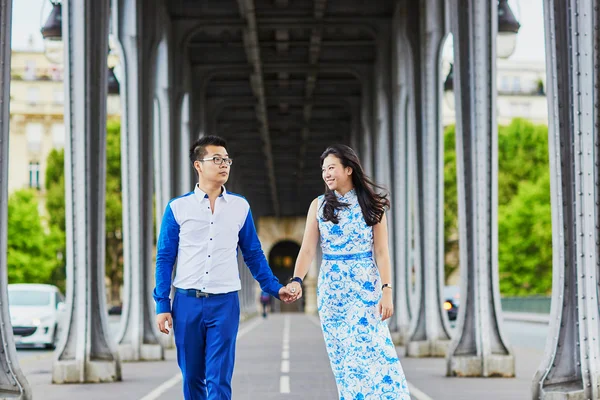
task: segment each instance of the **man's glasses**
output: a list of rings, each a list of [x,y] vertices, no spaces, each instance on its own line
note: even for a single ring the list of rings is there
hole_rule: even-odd
[[[233,162],[234,161],[230,158],[226,158],[218,156],[213,156],[212,158],[202,159],[198,161],[210,161],[212,160],[214,164],[219,165],[223,164],[224,163],[229,166],[231,166]]]

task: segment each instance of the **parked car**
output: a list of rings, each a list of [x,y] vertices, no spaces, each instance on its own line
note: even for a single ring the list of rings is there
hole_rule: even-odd
[[[53,349],[57,344],[64,321],[65,311],[64,297],[56,286],[43,284],[8,284],[9,310],[15,341],[17,347],[43,347]]]
[[[443,308],[447,311],[448,317],[450,321],[455,321],[457,317],[460,300],[459,286],[445,286],[443,292],[443,300],[444,298]]]

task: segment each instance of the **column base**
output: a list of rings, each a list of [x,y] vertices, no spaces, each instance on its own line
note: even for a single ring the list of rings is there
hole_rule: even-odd
[[[397,346],[403,346],[407,344],[409,339],[409,331],[410,327],[407,325],[405,326],[400,326],[399,325],[398,330],[394,331],[391,332],[391,336],[393,343]]]
[[[139,354],[137,355],[133,345],[129,344],[119,344],[118,349],[120,359],[124,362],[151,361],[160,361],[164,360],[164,348],[159,344],[142,344],[139,350]]]
[[[159,341],[165,350],[170,349],[175,349],[176,345],[175,347],[174,335],[172,331],[169,335],[162,335],[160,336]]]
[[[514,355],[507,355],[470,356],[452,356],[447,359],[447,376],[468,377],[502,377],[509,378],[515,376],[515,362]],[[548,397],[548,399],[555,399],[555,397]],[[560,397],[562,400],[567,398]]]
[[[81,383],[100,383],[121,381],[121,371],[119,361],[103,361],[97,360],[86,362],[84,368],[84,363],[74,360],[68,360],[66,361],[56,361],[53,366],[52,377],[52,382],[56,384]]]
[[[450,344],[450,340],[432,340],[428,341],[414,341],[406,343],[406,357],[413,357],[417,358],[428,357],[445,357]]]

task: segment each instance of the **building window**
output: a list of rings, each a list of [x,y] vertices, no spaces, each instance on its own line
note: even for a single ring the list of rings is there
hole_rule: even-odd
[[[512,91],[516,93],[521,92],[521,82],[519,77],[514,77],[513,80],[512,87]]]
[[[54,148],[64,148],[65,140],[65,131],[64,124],[60,123],[62,124],[53,124],[52,127],[52,134],[53,144]]]
[[[507,93],[510,89],[509,78],[506,76],[502,76],[501,85],[501,92]]]
[[[36,78],[36,64],[34,60],[27,60],[25,63],[25,70],[24,79],[27,80],[35,80]]]
[[[53,94],[54,102],[56,104],[60,104],[61,106],[64,102],[64,92],[61,88],[60,90],[55,90]]]
[[[42,144],[43,128],[42,123],[28,123],[26,126],[26,134],[28,149],[30,152],[37,153],[41,151]]]
[[[39,103],[40,95],[40,91],[39,87],[29,87],[27,91],[27,100],[28,104],[33,105],[37,104]]]
[[[40,166],[39,162],[30,162],[29,165],[29,187],[32,188],[36,189],[40,189]]]

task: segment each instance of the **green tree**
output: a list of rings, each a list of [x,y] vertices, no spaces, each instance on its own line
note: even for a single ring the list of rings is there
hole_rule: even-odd
[[[105,238],[106,250],[106,275],[111,283],[111,298],[118,300],[123,279],[122,216],[121,183],[120,121],[109,120],[107,124],[107,147],[106,156],[107,160],[106,191],[106,217],[105,224],[106,234]],[[47,161],[46,180],[47,192],[46,205],[50,220],[51,234],[57,246],[61,246],[62,254],[66,254],[65,249],[65,195],[64,172],[64,150],[52,150]],[[55,277],[64,279],[64,264],[61,273],[57,273]]]
[[[7,244],[8,250],[8,278],[10,283],[48,283],[58,263],[56,254],[51,245],[52,240],[45,232],[38,210],[38,203],[36,191],[31,190],[22,190],[14,192],[9,198],[8,205],[8,240]]]
[[[502,294],[513,295],[549,294],[552,286],[552,234],[550,192],[550,173],[547,167],[544,173],[537,181],[523,181],[518,184],[516,195],[506,204],[499,206],[499,265],[500,287]]]
[[[456,154],[455,145],[455,126],[451,125],[446,128],[444,135],[444,232],[445,262],[444,266],[446,279],[450,276],[455,273],[459,266],[459,260],[458,255],[459,251],[458,244],[458,217],[457,184]]]
[[[551,289],[552,253],[549,175],[548,132],[546,126],[533,124],[523,119],[514,119],[509,126],[498,126],[498,220],[500,288],[503,294],[520,295],[548,293]],[[445,196],[445,265],[446,277],[458,268],[458,218],[455,139],[455,127],[450,125],[445,132],[444,178]]]

